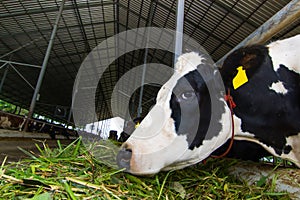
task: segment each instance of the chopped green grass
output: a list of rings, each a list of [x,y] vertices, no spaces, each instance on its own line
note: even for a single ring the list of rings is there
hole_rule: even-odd
[[[0,199],[28,199],[37,200],[60,199],[159,199],[253,199],[290,199],[287,193],[278,193],[274,192],[274,180],[260,185],[255,184],[250,186],[236,179],[228,173],[228,168],[236,163],[236,160],[224,159],[209,159],[206,164],[199,164],[180,170],[160,173],[151,177],[142,177],[134,176],[112,167],[110,167],[96,159],[91,154],[89,148],[83,146],[82,142],[79,138],[71,144],[65,147],[58,143],[58,148],[54,149],[50,149],[44,144],[39,155],[24,151],[30,158],[16,162],[7,164],[5,159],[0,168]],[[108,154],[110,148],[104,145],[100,146],[108,151],[100,155]],[[113,150],[112,155],[116,153]]]

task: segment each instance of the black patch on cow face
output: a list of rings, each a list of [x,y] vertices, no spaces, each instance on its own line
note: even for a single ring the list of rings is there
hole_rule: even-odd
[[[246,132],[253,133],[257,139],[268,146],[272,147],[279,156],[283,153],[287,154],[292,150],[290,146],[286,144],[286,139],[288,136],[297,135],[300,131],[300,123],[299,119],[300,115],[300,76],[283,65],[276,71],[274,71],[272,60],[269,55],[267,47],[261,46],[256,46],[252,47],[247,47],[236,51],[226,59],[220,72],[224,81],[225,88],[231,90],[231,94],[237,106],[234,110],[235,115],[241,119],[242,123],[242,131]],[[246,59],[247,61],[245,67],[248,78],[248,82],[235,90],[233,89],[232,80],[236,73],[236,67],[241,66]],[[279,81],[282,82],[288,91],[287,94],[278,93],[270,89],[270,85]],[[250,52],[252,56],[245,59],[245,58]]]
[[[221,116],[224,111],[224,106],[220,106],[223,103],[219,100],[221,99],[221,92],[216,90],[220,88],[216,84],[213,92],[212,98],[216,98],[218,102],[220,108],[216,112],[212,113],[212,101],[211,96],[207,87],[206,83],[203,78],[200,74],[198,70],[195,70],[190,72],[180,79],[178,81],[172,92],[170,107],[172,111],[171,116],[175,122],[175,130],[178,135],[186,135],[189,146],[191,150],[201,145],[205,139],[210,139],[218,134],[222,128],[220,122]],[[214,81],[213,74],[213,70],[207,66],[199,66],[206,68],[206,72],[200,73],[210,78],[210,81]],[[213,118],[215,123],[213,127],[214,131],[208,132],[209,126]]]

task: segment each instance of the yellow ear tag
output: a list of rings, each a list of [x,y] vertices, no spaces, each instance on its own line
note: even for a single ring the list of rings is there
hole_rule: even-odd
[[[237,68],[238,72],[237,75],[234,77],[232,82],[233,84],[234,89],[237,89],[238,88],[247,82],[248,82],[248,77],[247,79],[246,71],[242,68],[244,67],[240,66]]]
[[[135,125],[135,129],[141,124],[139,122]]]

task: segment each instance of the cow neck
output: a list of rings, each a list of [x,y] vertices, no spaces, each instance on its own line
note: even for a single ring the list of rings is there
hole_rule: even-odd
[[[233,98],[230,93],[230,89],[228,88],[227,94],[226,94],[224,98],[225,98],[226,101],[229,105],[231,117],[231,127],[232,125],[231,132],[232,130],[231,134],[231,138],[230,143],[227,149],[223,154],[219,155],[211,155],[212,158],[220,158],[224,157],[228,154],[232,147],[234,139],[234,114],[233,110],[236,106],[235,101],[234,103]]]

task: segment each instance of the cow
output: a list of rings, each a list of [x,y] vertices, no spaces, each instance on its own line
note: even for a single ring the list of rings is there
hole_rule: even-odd
[[[74,136],[77,137],[76,132],[72,130],[70,130],[61,125],[55,124],[50,123],[45,120],[39,119],[33,119],[29,121],[27,130],[28,132],[39,133],[48,133],[52,140],[56,139],[57,134],[58,135],[61,135],[65,137],[66,139],[70,139],[70,136]]]
[[[180,56],[175,66],[174,73],[158,92],[156,104],[129,138],[121,147],[117,157],[117,164],[128,172],[137,175],[147,175],[173,169],[180,169],[199,162],[209,157],[216,152],[221,153],[226,150],[225,146],[233,146],[228,155],[244,159],[257,160],[266,155],[273,155],[292,162],[300,168],[300,56],[300,35],[286,39],[276,41],[266,45],[252,45],[241,48],[228,55],[219,71],[208,56],[200,52],[189,52]]]
[[[30,132],[37,133],[35,132],[40,132],[39,130],[41,129],[42,125],[43,124],[35,120],[30,120],[28,123],[28,127],[27,131]]]
[[[21,131],[25,123],[26,119],[24,117],[9,113],[7,113],[0,111],[0,128],[6,129],[17,130]]]
[[[117,141],[118,135],[117,136],[117,131],[113,130],[111,130],[109,131],[109,135],[108,139],[112,140]]]

